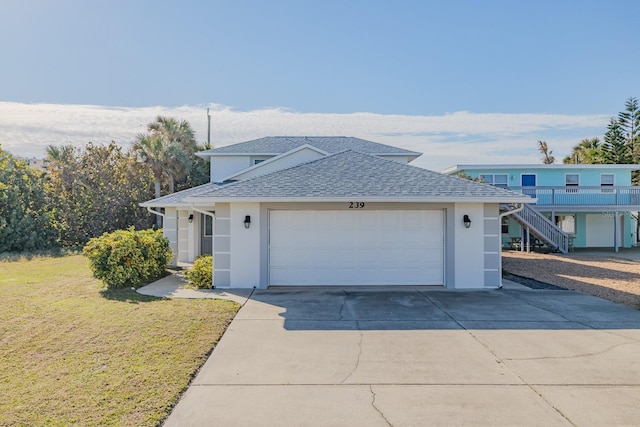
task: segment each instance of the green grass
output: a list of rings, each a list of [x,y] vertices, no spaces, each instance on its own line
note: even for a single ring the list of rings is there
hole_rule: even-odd
[[[166,417],[197,370],[201,366],[239,308],[235,303],[217,300],[169,300],[143,296],[131,290],[106,291],[101,283],[91,277],[87,260],[79,255],[58,258],[46,257],[0,262],[0,425],[68,426],[114,425],[155,426]]]

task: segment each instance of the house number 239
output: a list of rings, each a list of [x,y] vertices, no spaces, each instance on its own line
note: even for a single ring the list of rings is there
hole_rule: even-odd
[[[349,204],[349,208],[352,209],[359,209],[364,208],[365,204],[364,202],[350,202]]]

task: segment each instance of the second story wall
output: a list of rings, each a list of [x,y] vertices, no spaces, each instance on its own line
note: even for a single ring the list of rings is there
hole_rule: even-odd
[[[210,162],[211,182],[221,182],[222,179],[236,172],[249,168],[251,165],[251,156],[212,156]]]
[[[243,180],[284,169],[324,157],[326,155],[309,148],[303,148],[294,152],[286,153],[280,156],[277,156],[259,163],[255,167],[240,173],[233,177],[234,180]],[[255,166],[252,161],[252,166]]]
[[[603,178],[602,175],[614,176],[612,185],[617,186],[631,186],[631,170],[608,168],[555,168],[551,169],[537,168],[494,169],[488,168],[484,169],[465,170],[466,174],[473,178],[478,178],[482,175],[489,177],[488,181],[493,178],[496,181],[488,183],[502,184],[506,181],[507,187],[518,187],[522,186],[522,175],[531,175],[535,176],[535,186],[565,186],[568,180],[573,183],[577,175],[578,186],[599,186],[609,178]],[[567,175],[573,175],[568,178]]]

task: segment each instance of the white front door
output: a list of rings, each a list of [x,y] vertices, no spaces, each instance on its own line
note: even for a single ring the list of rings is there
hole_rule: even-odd
[[[309,211],[275,210],[270,212],[269,263],[270,285],[278,286],[323,285],[444,285],[444,212],[440,210],[405,210],[371,211],[354,209],[346,211]]]

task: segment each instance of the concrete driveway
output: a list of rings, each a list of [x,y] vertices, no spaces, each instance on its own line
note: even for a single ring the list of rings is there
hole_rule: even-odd
[[[164,425],[168,426],[282,426],[286,425],[335,426],[514,425],[640,425],[640,311],[572,291],[515,289],[461,292],[427,288],[369,289],[348,288],[296,289],[274,289],[254,292],[230,326],[207,362]]]

